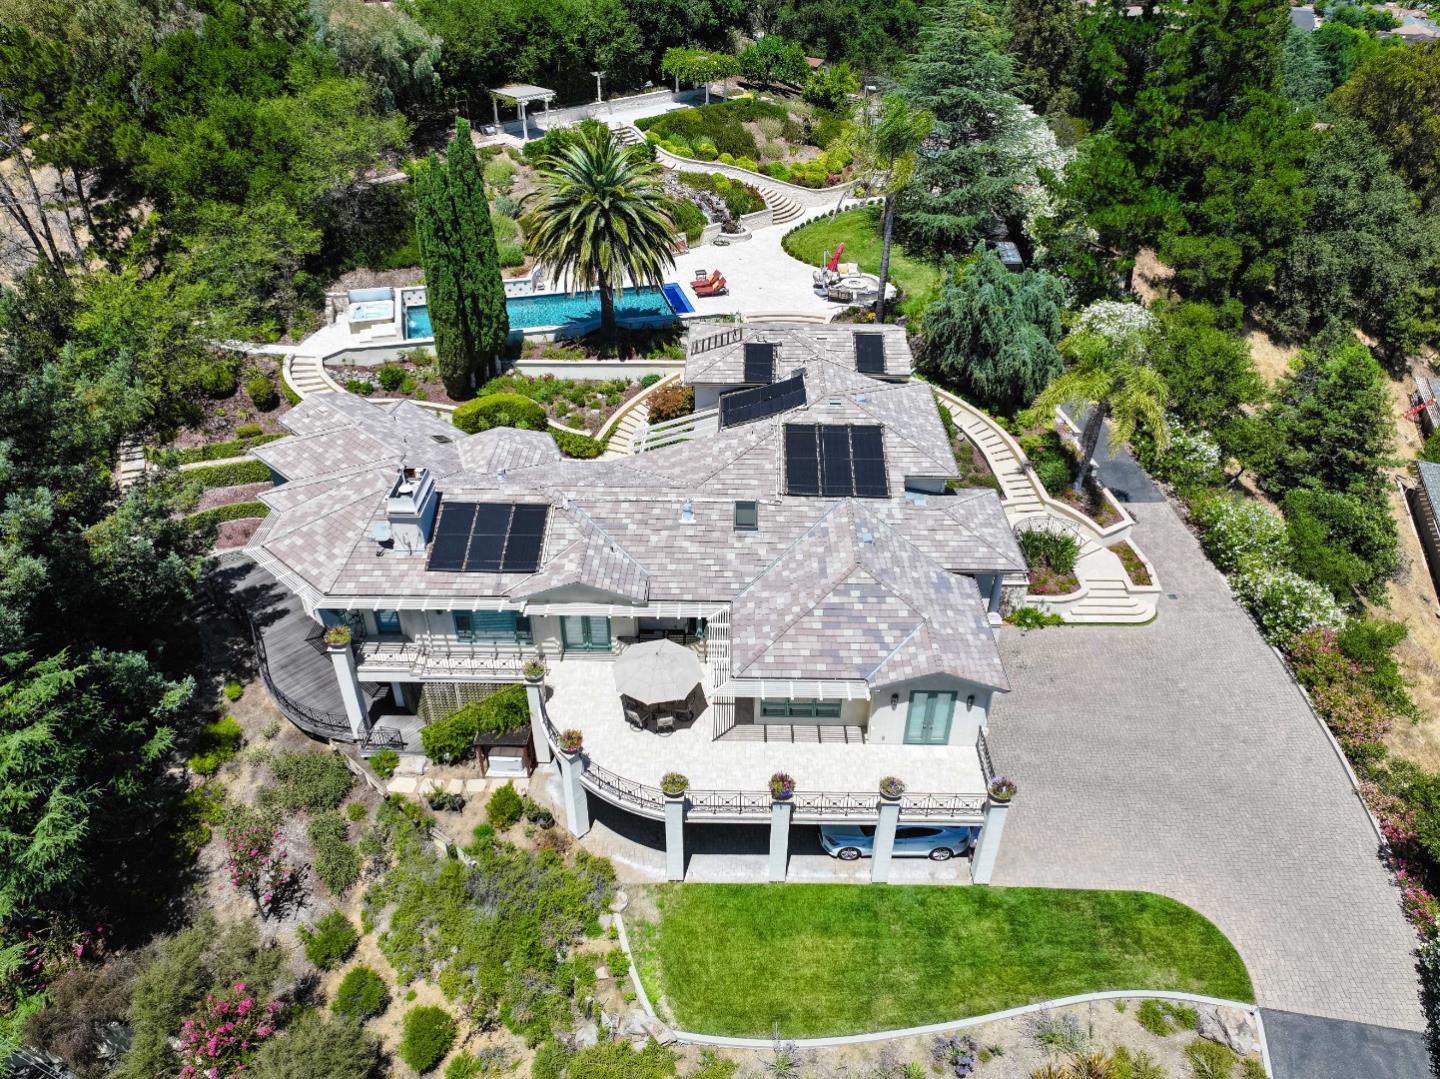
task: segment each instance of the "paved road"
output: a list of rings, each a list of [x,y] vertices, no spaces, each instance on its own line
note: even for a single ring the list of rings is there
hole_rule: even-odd
[[[1424,1035],[1418,1033],[1266,1009],[1262,1010],[1274,1079],[1417,1079],[1431,1074]]]
[[[1106,467],[1105,477],[1130,495],[1137,542],[1155,565],[1165,592],[1156,623],[1137,627],[1080,627],[1002,634],[1002,651],[1013,688],[993,709],[991,741],[1000,769],[1016,777],[1021,787],[1000,853],[995,883],[1153,890],[1184,901],[1210,917],[1237,946],[1250,970],[1261,1006],[1412,1031],[1423,1028],[1411,955],[1414,939],[1398,908],[1398,894],[1377,857],[1377,839],[1335,755],[1300,694],[1174,512],[1139,470],[1122,461]]]

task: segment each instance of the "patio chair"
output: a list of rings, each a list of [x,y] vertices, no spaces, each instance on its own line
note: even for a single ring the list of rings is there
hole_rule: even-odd
[[[694,273],[695,277],[694,278],[696,282],[707,280],[711,275],[702,269],[696,269]],[[718,270],[716,274],[718,277]]]
[[[622,705],[625,717],[628,723],[634,728],[642,731],[645,727],[645,718],[639,710],[629,705]]]
[[[674,732],[676,724],[676,718],[674,714],[657,714],[655,718],[656,730],[659,735],[668,735]]]
[[[704,297],[724,295],[728,293],[728,285],[725,278],[717,273],[711,278],[704,282],[697,282],[692,285],[692,289],[697,296]]]

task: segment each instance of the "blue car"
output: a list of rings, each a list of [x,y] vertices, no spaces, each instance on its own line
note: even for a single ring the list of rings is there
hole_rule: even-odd
[[[894,849],[894,856],[926,857],[939,862],[967,854],[971,848],[978,830],[968,826],[902,825],[897,828]],[[873,854],[875,825],[827,824],[820,826],[820,841],[824,851],[841,860],[852,861]]]

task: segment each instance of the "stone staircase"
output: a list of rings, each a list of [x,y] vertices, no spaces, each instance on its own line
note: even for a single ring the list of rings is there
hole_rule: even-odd
[[[123,493],[144,475],[148,467],[144,444],[135,438],[121,443],[118,449],[115,473],[115,481],[119,490]]]
[[[643,401],[626,411],[614,428],[601,459],[631,456],[634,452],[636,438],[647,428],[649,414],[648,407]]]
[[[285,358],[284,369],[286,380],[301,398],[307,398],[317,393],[332,392],[337,388],[329,382],[324,372],[323,362],[319,357],[291,355]]]
[[[1154,617],[1154,612],[1133,597],[1125,580],[1090,577],[1084,581],[1090,593],[1070,610],[1070,620],[1076,622],[1117,623],[1142,624]]]
[[[748,182],[759,191],[772,211],[772,225],[786,224],[805,214],[805,207],[792,197],[774,185],[766,183],[764,177],[757,174]],[[611,128],[618,142],[626,146],[640,145],[646,141],[643,133],[630,122],[615,122]],[[698,171],[711,171],[704,168],[706,163],[697,162]]]

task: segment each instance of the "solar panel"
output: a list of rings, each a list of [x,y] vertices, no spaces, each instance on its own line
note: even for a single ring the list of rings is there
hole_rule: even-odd
[[[888,481],[884,455],[882,429],[877,426],[786,424],[785,428],[786,494],[800,496],[888,498]]]
[[[870,375],[883,375],[885,371],[885,343],[883,334],[871,332],[856,332],[854,336],[856,359],[856,368],[858,372]]]
[[[743,377],[745,384],[768,385],[774,381],[774,359],[777,346],[773,343],[749,342],[744,345],[744,370]]]
[[[806,395],[803,370],[785,380],[749,389],[734,390],[721,395],[719,402],[721,428],[729,427],[766,418],[805,405]]]
[[[545,505],[497,503],[443,503],[427,569],[452,572],[499,572],[532,573],[538,569],[549,507]]]

